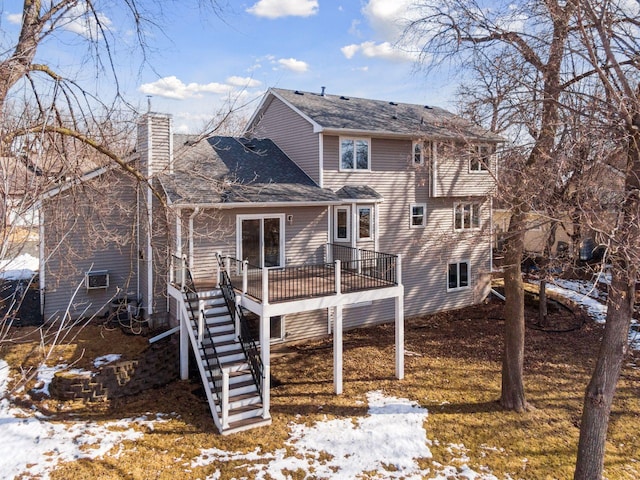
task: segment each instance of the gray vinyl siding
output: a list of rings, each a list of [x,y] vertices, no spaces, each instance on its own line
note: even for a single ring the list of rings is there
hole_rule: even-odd
[[[248,208],[228,210],[222,209],[208,209],[194,217],[194,277],[206,281],[212,279],[216,271],[214,252],[221,251],[224,255],[237,256],[236,239],[236,219],[238,215],[270,215],[285,214],[284,226],[285,236],[285,257],[286,265],[297,265],[323,263],[324,259],[325,246],[327,242],[327,207],[308,207],[268,208]],[[183,252],[188,252],[188,242],[183,243]],[[292,222],[286,220],[287,215],[292,215]]]
[[[481,196],[491,194],[495,189],[495,178],[497,170],[497,162],[496,155],[492,156],[490,162],[490,171],[475,172],[469,171],[469,156],[465,147],[460,147],[460,149],[452,149],[448,155],[437,153],[437,166],[434,170],[434,174],[436,179],[436,187],[434,192],[434,196],[441,197],[464,196]]]
[[[285,341],[298,341],[322,337],[328,335],[328,314],[326,309],[325,309],[285,315]]]
[[[44,314],[47,321],[53,321],[63,318],[67,309],[72,319],[107,313],[113,298],[126,295],[137,297],[137,269],[138,257],[135,228],[136,200],[136,189],[134,181],[118,171],[112,171],[49,199],[43,201],[44,251],[46,260],[44,276],[45,288]],[[109,274],[109,287],[105,289],[86,290],[84,282],[85,272],[90,270],[106,270]]]
[[[404,307],[406,316],[411,316],[458,308],[480,302],[486,294],[487,280],[490,269],[489,202],[483,197],[464,197],[482,203],[481,211],[483,230],[458,233],[453,231],[453,203],[462,199],[449,197],[439,198],[430,197],[428,176],[424,168],[412,166],[410,159],[411,142],[391,139],[371,139],[371,172],[338,172],[338,136],[325,136],[324,151],[324,170],[325,187],[336,190],[344,185],[369,185],[384,197],[384,201],[378,205],[378,251],[402,255],[402,278],[405,289]],[[385,300],[371,305],[345,310],[344,318],[345,326],[350,327],[394,319],[395,309],[393,300]],[[447,291],[447,268],[449,263],[469,260],[471,265],[471,288],[457,291]],[[410,206],[417,203],[426,204],[426,227],[410,227]]]
[[[265,111],[254,131],[250,133],[257,137],[265,137],[269,138],[312,179],[320,185],[319,144],[319,136],[313,133],[313,127],[309,122],[288,107],[280,99],[274,98]]]

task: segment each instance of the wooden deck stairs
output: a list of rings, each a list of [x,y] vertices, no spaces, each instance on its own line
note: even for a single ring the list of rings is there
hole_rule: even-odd
[[[216,288],[202,291],[184,292],[183,297],[189,319],[189,335],[209,404],[216,425],[223,435],[271,424],[271,418],[263,418],[263,408],[258,378],[252,371],[246,348],[241,341],[237,326],[221,290]]]

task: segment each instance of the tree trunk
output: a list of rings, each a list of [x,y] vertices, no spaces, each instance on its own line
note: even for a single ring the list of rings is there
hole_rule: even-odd
[[[621,268],[614,272],[607,304],[608,308],[605,329],[595,369],[586,391],[581,424],[577,459],[574,480],[598,480],[602,478],[604,466],[604,456],[609,416],[617,382],[628,343],[628,336],[633,306],[635,283],[635,273],[625,271]]]
[[[525,324],[524,319],[524,292],[521,271],[521,264],[524,247],[524,213],[518,208],[512,215],[505,245],[505,268],[504,272],[505,300],[504,314],[505,318],[505,328],[502,370],[502,387],[500,403],[506,409],[520,412],[526,410],[527,406],[525,397],[523,377],[524,339]]]
[[[630,130],[625,185],[625,198],[619,218],[616,239],[621,247],[612,258],[612,279],[607,302],[608,307],[604,334],[595,369],[585,395],[574,480],[602,479],[606,438],[610,411],[624,357],[628,349],[628,338],[635,297],[635,287],[638,273],[637,269],[640,231],[638,219],[640,203],[640,114],[635,114]],[[640,104],[640,87],[638,87],[636,105]]]
[[[547,308],[546,282],[547,280],[541,279],[539,287],[539,316],[538,323],[539,321],[539,326],[543,327],[547,327],[547,317],[548,313]]]

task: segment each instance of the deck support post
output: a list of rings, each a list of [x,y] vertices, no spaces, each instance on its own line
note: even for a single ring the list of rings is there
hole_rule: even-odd
[[[334,307],[333,345],[334,352],[334,392],[338,395],[342,394],[343,390],[343,318],[342,320],[343,308],[342,304]]]
[[[179,317],[180,315],[180,377],[182,381],[188,379],[189,369],[189,338],[187,320],[180,311]]]
[[[263,306],[260,318],[260,350],[263,366],[263,386],[262,390],[263,413],[262,415],[263,419],[270,419],[270,326],[269,301],[269,289],[268,282],[269,278],[268,274],[269,272],[267,268],[262,268],[262,297]]]
[[[216,263],[216,287],[219,287],[221,283],[222,278],[220,261],[222,258],[222,252],[220,251],[216,251],[217,260]]]
[[[248,260],[244,260],[242,263],[242,294],[246,294],[248,290]]]
[[[262,394],[263,412],[262,417],[266,419],[270,418],[270,318],[264,310],[260,320],[260,352],[263,365]]]
[[[395,366],[397,379],[404,379],[404,294],[402,282],[401,255],[397,256],[396,275],[397,283],[400,288],[402,293],[395,298],[395,343],[396,357]]]

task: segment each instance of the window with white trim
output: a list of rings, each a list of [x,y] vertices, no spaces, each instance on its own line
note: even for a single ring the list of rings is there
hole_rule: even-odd
[[[465,261],[454,263],[449,263],[448,268],[447,291],[453,291],[469,288],[470,284],[470,267],[469,262]]]
[[[476,202],[461,202],[459,203],[454,203],[454,229],[458,231],[467,230],[474,230],[480,228],[480,203]]]
[[[423,227],[426,225],[426,204],[420,203],[422,204],[412,204],[410,207],[410,225],[412,228]]]
[[[350,208],[347,206],[336,206],[334,209],[334,241],[341,242],[346,242],[350,241]]]
[[[350,138],[342,137],[340,140],[340,171],[365,171],[370,170],[370,140],[366,138]]]
[[[486,145],[472,145],[471,148],[469,164],[469,172],[488,172],[490,168],[490,159],[492,154],[492,150],[490,146]]]
[[[369,206],[364,207],[358,207],[358,240],[368,240],[372,238],[373,232],[373,209]]]
[[[272,342],[282,340],[284,339],[284,315],[279,315],[277,316],[270,316],[270,339]]]
[[[415,166],[419,166],[423,165],[431,160],[432,152],[433,147],[431,141],[413,141],[413,163]]]

